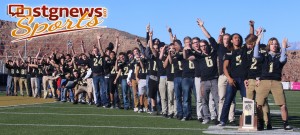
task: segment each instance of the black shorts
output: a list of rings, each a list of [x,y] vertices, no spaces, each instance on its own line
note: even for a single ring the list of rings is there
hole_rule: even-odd
[[[109,84],[108,85],[110,86],[108,86],[110,94],[114,94],[117,90],[118,86],[117,88],[118,84],[118,81],[115,85],[114,82],[116,76],[110,76],[109,80]]]
[[[149,91],[148,92],[148,96],[151,98],[156,99],[157,94],[158,90],[158,81],[153,80],[149,78],[148,85]]]

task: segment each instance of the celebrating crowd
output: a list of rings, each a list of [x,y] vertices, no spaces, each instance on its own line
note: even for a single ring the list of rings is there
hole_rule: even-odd
[[[150,31],[150,24],[146,28],[147,34],[145,46],[137,37],[137,47],[126,52],[117,52],[121,44],[117,36],[115,44],[111,44],[106,48],[102,48],[101,35],[97,36],[98,45],[93,47],[91,53],[86,53],[84,43],[81,42],[82,53],[78,54],[73,49],[72,54],[58,54],[55,50],[49,55],[40,56],[40,48],[35,57],[28,57],[25,61],[20,53],[18,58],[13,55],[10,61],[7,56],[6,66],[8,70],[7,87],[7,95],[18,96],[24,96],[24,89],[27,96],[49,98],[54,98],[58,101],[65,102],[69,101],[75,104],[79,102],[106,108],[132,109],[137,113],[147,112],[153,115],[161,115],[167,118],[176,118],[182,121],[191,120],[193,115],[203,124],[213,123],[220,126],[224,126],[228,123],[235,123],[234,113],[235,109],[235,97],[239,89],[241,97],[245,97],[256,101],[258,121],[258,130],[272,129],[270,114],[267,98],[271,91],[276,105],[280,106],[284,130],[291,130],[292,128],[288,123],[288,112],[284,93],[281,82],[282,70],[287,60],[286,52],[287,44],[287,39],[283,39],[281,47],[277,38],[270,38],[266,45],[259,43],[265,30],[261,27],[254,31],[254,21],[249,21],[250,32],[245,39],[245,45],[241,35],[237,33],[229,34],[225,32],[225,28],[221,29],[220,34],[217,40],[211,36],[204,26],[204,22],[197,18],[197,24],[207,39],[201,39],[197,37],[192,38],[188,36],[183,39],[183,43],[173,35],[171,28],[167,28],[170,38],[170,43],[166,44],[153,36],[153,31]],[[196,108],[196,113],[192,109],[192,96],[194,96]]]

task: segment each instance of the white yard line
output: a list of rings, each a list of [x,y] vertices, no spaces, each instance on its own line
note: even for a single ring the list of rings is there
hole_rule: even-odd
[[[4,106],[0,106],[0,110],[1,108],[12,107],[16,107],[23,106],[34,105],[47,104],[51,103],[55,103],[56,101],[52,102],[39,103],[25,104],[12,105]]]
[[[121,117],[138,117],[151,118],[158,117],[156,118],[161,118],[161,116],[152,116],[136,115],[116,115],[100,114],[77,114],[61,113],[38,113],[26,112],[28,113],[24,112],[26,113],[16,112],[0,112],[0,114],[4,114],[19,115],[54,115],[69,116],[106,116]]]
[[[91,128],[108,128],[125,129],[143,129],[160,130],[182,130],[199,131],[205,130],[207,129],[195,128],[168,128],[152,127],[132,127],[116,126],[98,126],[94,125],[96,126],[90,125],[63,125],[47,124],[28,124],[30,123],[22,124],[5,123],[0,123],[1,126],[28,126],[45,127],[74,127]]]

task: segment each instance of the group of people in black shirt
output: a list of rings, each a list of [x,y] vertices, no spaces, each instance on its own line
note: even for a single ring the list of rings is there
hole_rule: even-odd
[[[204,22],[197,18],[197,24],[207,39],[185,37],[182,42],[173,35],[171,28],[167,29],[170,36],[170,44],[166,44],[157,38],[153,39],[153,31],[150,31],[150,24],[146,28],[146,46],[137,38],[137,47],[126,52],[118,52],[120,43],[117,37],[115,45],[111,44],[103,50],[101,42],[102,36],[97,36],[98,46],[94,46],[91,53],[86,54],[83,41],[81,45],[82,53],[77,55],[72,48],[72,54],[58,54],[55,50],[49,56],[45,55],[40,58],[40,49],[35,58],[29,57],[25,61],[21,56],[19,51],[19,58],[7,59],[6,66],[8,72],[7,95],[24,96],[24,89],[27,96],[49,98],[53,97],[62,102],[70,101],[74,103],[85,102],[85,97],[89,105],[94,104],[98,107],[132,109],[136,112],[148,112],[155,115],[161,114],[167,118],[176,118],[182,121],[192,120],[192,96],[194,96],[196,108],[196,118],[203,124],[207,124],[211,121],[223,127],[227,122],[234,123],[235,98],[238,89],[242,97],[246,97],[257,101],[258,129],[272,129],[267,98],[271,91],[282,113],[283,126],[286,131],[292,129],[288,122],[288,116],[284,93],[281,82],[281,75],[283,67],[287,60],[286,55],[287,39],[283,39],[282,48],[276,38],[271,38],[266,45],[261,44],[260,40],[264,32],[263,28],[259,28],[254,32],[254,21],[250,21],[250,32],[245,39],[244,46],[242,36],[237,33],[231,34],[225,33],[225,28],[222,28],[217,41],[211,36],[204,26]]]

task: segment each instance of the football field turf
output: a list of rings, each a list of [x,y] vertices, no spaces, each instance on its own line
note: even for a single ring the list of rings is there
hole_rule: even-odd
[[[100,107],[91,106],[84,104],[73,105],[72,103],[68,103],[56,102],[52,99],[38,99],[27,97],[19,97],[5,96],[1,93],[0,100],[0,135],[17,135],[15,134],[41,135],[52,134],[50,135],[87,134],[91,135],[94,134],[129,134],[168,134],[173,135],[214,133],[218,134],[225,133],[230,130],[233,131],[237,131],[237,126],[229,126],[221,129],[211,124],[204,125],[195,120],[186,121],[182,121],[175,119],[168,119],[161,116],[155,116],[145,113],[136,113],[131,110],[112,109]],[[262,133],[267,134],[300,134],[300,107],[299,102],[300,96],[300,92],[286,91],[286,95],[289,112],[290,125],[291,125],[296,129],[293,131],[283,131],[279,108],[274,105],[273,97],[269,96],[271,106],[272,120],[273,126],[276,129],[271,131],[255,132],[254,134]],[[241,110],[241,101],[238,95],[237,100],[237,110]],[[240,111],[236,111],[236,119],[238,124],[238,115]],[[253,134],[253,132],[238,132],[238,134],[249,133]]]

